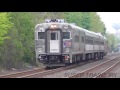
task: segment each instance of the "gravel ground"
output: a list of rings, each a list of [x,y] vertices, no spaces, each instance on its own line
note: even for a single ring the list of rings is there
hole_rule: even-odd
[[[102,66],[94,69],[87,72],[87,74],[83,77],[81,78],[92,78],[97,75],[101,73],[102,72],[107,69],[118,61],[120,61],[120,59],[118,58],[114,60],[110,62],[109,62]],[[108,73],[110,72],[106,73],[102,76],[100,77],[104,78],[104,76],[109,77],[110,73]],[[112,75],[112,74],[111,73],[111,75]]]
[[[0,75],[9,74],[19,72],[29,70],[31,70],[39,67],[33,66],[27,65],[29,66],[25,66],[27,67],[23,69],[19,69],[11,68],[11,70],[0,69]],[[39,68],[44,68],[46,67],[42,65],[44,64],[40,64]]]
[[[107,78],[120,78],[120,63],[108,73],[107,74]]]
[[[105,61],[106,58],[107,59],[110,59],[111,55],[112,56],[115,54],[120,54],[118,53],[108,53],[108,55],[104,57],[105,59],[101,60],[99,61],[94,62],[86,64],[87,65],[83,65],[74,69],[68,70],[64,72],[63,71],[59,73],[58,73],[51,75],[53,76],[49,75],[42,78],[48,78],[46,77],[51,78],[55,78],[53,77],[58,78],[63,77],[67,77],[76,73],[79,71],[83,70],[92,66],[96,64],[100,64],[98,63]],[[30,66],[28,68],[23,70],[24,69],[18,70],[13,68],[10,70],[0,70],[0,75],[8,74],[22,71],[29,70],[34,69],[32,68],[36,68],[38,67]],[[109,58],[108,58],[108,57],[109,57]]]
[[[117,56],[112,57],[114,56],[110,57],[111,56],[107,57],[108,56],[104,57],[104,59],[103,60],[99,60],[94,62],[83,65],[80,66],[73,69],[62,71],[61,72],[50,75],[47,75],[40,78],[67,78],[72,75],[75,74],[76,74],[82,71],[92,67],[105,61],[112,59],[113,58]]]
[[[27,67],[29,68],[23,69],[17,69],[11,68],[11,70],[4,70],[6,69],[0,70],[0,75],[8,74],[13,73],[14,73],[22,71],[30,70],[38,67],[32,66]]]

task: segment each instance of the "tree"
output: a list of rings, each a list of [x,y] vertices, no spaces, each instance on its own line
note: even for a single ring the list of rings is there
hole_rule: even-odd
[[[99,16],[99,15],[96,14],[96,12],[67,12],[66,14],[65,12],[65,17],[68,22],[71,23],[76,23],[76,25],[77,25],[88,30],[96,32],[101,32],[99,33],[105,34],[106,30],[104,23],[102,22]]]
[[[13,23],[11,22],[10,21],[9,13],[0,13],[0,44],[3,44],[3,41],[6,39],[8,39],[8,36],[6,36],[8,32],[12,26]]]
[[[13,23],[15,23],[14,30],[15,30],[17,31],[16,36],[17,38],[14,42],[15,45],[17,50],[22,52],[19,54],[21,55],[17,55],[19,58],[28,63],[34,62],[33,61],[34,57],[33,59],[34,55],[35,57],[34,53],[35,55],[34,50],[35,52],[34,47],[34,29],[35,23],[34,23],[32,14],[27,12],[21,12],[23,13],[19,12],[20,13],[16,12],[14,13],[13,13],[10,15],[14,18],[12,19]]]
[[[90,13],[91,17],[90,15],[91,18],[90,23],[91,23],[90,28],[91,31],[98,32],[104,34],[105,34],[106,30],[106,28],[104,24],[101,20],[99,16],[99,15],[96,14],[96,12],[92,12]]]
[[[0,51],[0,66],[1,66],[7,69],[16,68],[22,68],[27,64],[35,65],[35,52],[34,39],[34,35],[35,25],[39,23],[43,23],[45,19],[49,18],[49,19],[53,18],[64,19],[69,23],[77,23],[75,24],[83,28],[96,32],[100,32],[104,33],[105,31],[105,27],[103,23],[100,19],[98,15],[94,12],[13,12],[11,13],[0,13]],[[111,44],[111,41],[110,42]]]
[[[117,40],[116,42],[116,39],[119,39],[115,37],[115,35],[107,32],[106,35],[107,40],[108,38],[108,44],[111,52],[112,51],[113,51],[117,45],[119,41]]]

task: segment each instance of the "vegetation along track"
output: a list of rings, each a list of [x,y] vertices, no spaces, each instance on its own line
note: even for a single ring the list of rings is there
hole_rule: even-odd
[[[93,67],[86,70],[79,72],[81,73],[75,74],[69,77],[70,78],[82,78],[80,77],[84,78],[88,78],[86,77],[91,78],[98,78],[103,77],[101,78],[105,77],[107,77],[105,76],[110,74],[108,72],[119,64],[120,60],[119,59],[120,55],[119,57],[115,57],[115,58],[104,62]]]

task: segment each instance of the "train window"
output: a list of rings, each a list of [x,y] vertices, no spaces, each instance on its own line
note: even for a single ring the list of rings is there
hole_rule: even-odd
[[[98,45],[99,45],[99,41],[95,41],[95,44]]]
[[[58,33],[54,32],[52,32],[51,35],[51,40],[58,40]]]
[[[104,42],[100,42],[100,45],[104,45]]]
[[[94,45],[93,44],[93,37],[87,36],[86,37],[86,44]]]
[[[90,44],[93,45],[93,40],[90,40]]]
[[[45,39],[45,32],[38,32],[38,39]]]
[[[63,39],[70,39],[70,32],[63,32]]]
[[[75,35],[75,42],[79,42],[79,36]]]

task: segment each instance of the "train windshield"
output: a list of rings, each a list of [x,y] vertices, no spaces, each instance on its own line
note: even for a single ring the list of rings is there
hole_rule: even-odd
[[[45,39],[45,32],[38,32],[38,39]]]
[[[70,39],[70,32],[63,32],[63,39]]]
[[[52,32],[51,35],[51,40],[58,40],[58,33],[56,32]]]

